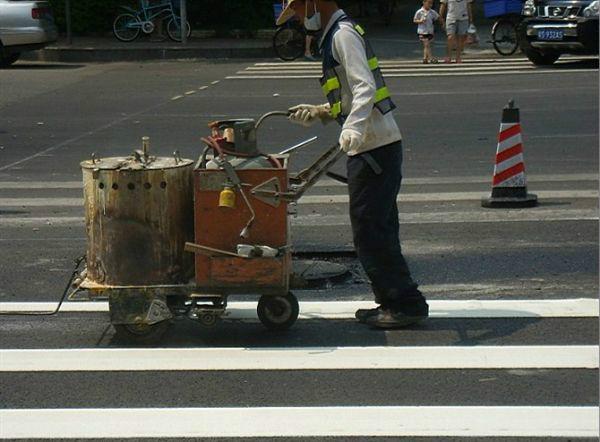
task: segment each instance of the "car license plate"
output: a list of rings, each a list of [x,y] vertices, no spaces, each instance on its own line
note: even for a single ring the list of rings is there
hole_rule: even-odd
[[[554,41],[559,40],[563,40],[564,35],[564,31],[562,30],[548,29],[540,29],[538,32],[538,39],[543,40],[550,40]]]

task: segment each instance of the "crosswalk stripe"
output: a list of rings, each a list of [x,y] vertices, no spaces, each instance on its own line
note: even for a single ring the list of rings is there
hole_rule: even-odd
[[[401,193],[398,198],[398,202],[424,202],[479,201],[484,195],[480,192],[439,192],[435,193]],[[0,198],[0,207],[83,207],[83,198]],[[598,198],[599,192],[596,190],[555,190],[547,191],[543,190],[535,192],[539,198],[573,199],[586,198]],[[304,196],[299,200],[298,204],[331,204],[348,203],[349,199],[348,195],[310,195]]]
[[[577,368],[598,369],[598,346],[580,345],[560,346],[556,345],[538,346],[476,346],[364,347],[250,348],[146,348],[22,349],[0,349],[0,372],[95,371],[161,371],[218,370],[364,370],[397,369],[498,369],[515,368],[558,369]]]
[[[382,70],[415,68],[419,68],[420,70],[441,69],[476,69],[479,67],[492,67],[497,68],[514,66],[519,67],[532,67],[531,63],[521,62],[522,61],[514,62],[513,61],[502,63],[492,62],[478,63],[472,67],[467,64],[443,64],[445,63],[424,65],[420,63],[415,62],[411,63],[381,63]],[[264,66],[256,65],[246,67],[244,71],[253,72],[263,72],[283,70],[291,71],[298,70],[304,70],[321,71],[321,65],[286,65],[283,64],[279,65]]]
[[[543,69],[538,68],[529,70],[505,70],[507,71],[496,70],[489,72],[484,71],[480,72],[467,71],[455,72],[439,72],[391,73],[386,75],[386,78],[421,77],[435,77],[458,76],[464,76],[503,75],[521,75],[525,74],[529,75],[548,74],[581,73],[598,72],[598,69]],[[282,74],[280,75],[235,75],[224,77],[228,80],[252,80],[265,79],[276,80],[299,79],[316,79],[320,78],[321,74],[301,75],[292,75]]]
[[[38,189],[83,189],[82,181],[0,181],[0,190],[8,190],[13,189],[17,190]],[[491,176],[456,176],[452,177],[427,177],[403,178],[403,185],[465,184],[474,183],[491,183]],[[528,174],[527,178],[529,183],[536,182],[554,182],[577,181],[598,181],[600,176],[596,173],[578,173],[574,174],[560,174],[544,175]],[[345,186],[346,185],[335,180],[325,179],[320,179],[313,187]],[[598,136],[598,133],[593,134],[574,134],[573,137],[588,136]]]
[[[399,217],[400,225],[417,224],[450,224],[473,223],[471,224],[510,222],[542,222],[565,221],[595,221],[599,219],[599,212],[597,208],[589,209],[535,209],[527,211],[521,210],[487,211],[481,210],[445,212],[430,212],[412,213],[402,212]],[[84,217],[0,217],[0,227],[23,227],[50,226],[55,227],[80,226],[84,224]],[[313,214],[311,215],[299,215],[291,218],[291,225],[295,227],[324,226],[349,226],[349,219],[347,214],[339,215],[327,215]]]
[[[531,66],[518,66],[511,65],[507,66],[488,66],[466,67],[447,68],[443,67],[434,67],[425,69],[421,68],[383,68],[382,70],[385,75],[404,72],[408,73],[423,72],[464,72],[487,71],[505,71],[519,69],[531,70],[538,68]],[[286,74],[290,73],[297,74],[321,74],[320,70],[314,69],[294,69],[290,70],[287,69],[283,70],[269,70],[264,72],[271,74]],[[250,74],[255,75],[262,74],[263,70],[256,71],[247,69],[236,73],[238,75]]]
[[[130,408],[10,409],[0,410],[0,436],[4,438],[112,438],[117,439],[150,437],[155,438],[283,437],[375,437],[427,436],[432,437],[597,437],[599,430],[599,413],[597,407],[583,406],[576,407],[556,406],[345,406],[341,407],[251,407],[199,408]]]
[[[429,300],[431,318],[532,318],[567,317],[571,318],[580,317],[599,317],[599,300],[590,298],[578,298],[580,299],[524,300]],[[354,319],[354,314],[357,309],[364,308],[373,308],[374,304],[370,301],[328,301],[324,302],[308,301],[300,301],[300,319]],[[2,302],[0,306],[0,312],[4,313],[22,311],[29,312],[54,310],[57,304],[48,302]],[[257,320],[256,307],[256,302],[229,302],[226,317],[233,320]],[[61,308],[61,312],[109,312],[108,302],[65,302]]]
[[[523,57],[519,58],[467,58],[463,60],[463,64],[478,63],[498,63],[502,64],[509,63],[523,63],[528,64],[532,63],[526,58]],[[255,63],[254,66],[312,66],[321,67],[321,62],[307,62],[303,61],[287,62],[263,62]],[[567,62],[590,60],[598,59],[599,58],[596,56],[566,57],[562,56],[556,65]],[[391,65],[396,65],[415,64],[415,60],[406,60],[388,59],[386,60],[380,60],[380,65],[384,66]]]

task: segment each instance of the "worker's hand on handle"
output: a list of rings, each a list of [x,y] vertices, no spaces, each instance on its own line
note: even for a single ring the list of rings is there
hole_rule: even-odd
[[[364,138],[362,134],[355,130],[351,129],[343,129],[340,136],[339,141],[340,149],[347,153],[355,152],[359,148],[361,147],[364,142]]]
[[[320,105],[300,104],[289,109],[290,115],[288,118],[291,122],[308,127],[312,126],[317,120],[321,120],[324,123],[332,119],[327,105]]]

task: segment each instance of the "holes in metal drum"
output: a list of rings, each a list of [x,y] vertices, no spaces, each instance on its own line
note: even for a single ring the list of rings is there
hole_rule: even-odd
[[[112,189],[114,190],[118,190],[119,187],[117,183],[113,183],[112,185]]]
[[[167,183],[164,181],[163,180],[160,184],[160,186],[163,190],[164,189],[167,187]]]
[[[149,182],[147,182],[144,184],[144,188],[148,190],[151,189],[152,186],[151,185]]]
[[[134,183],[128,183],[127,187],[128,187],[129,190],[134,190],[135,188],[135,187]]]

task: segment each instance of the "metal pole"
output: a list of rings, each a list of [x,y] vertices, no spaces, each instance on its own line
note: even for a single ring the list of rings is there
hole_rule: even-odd
[[[72,34],[71,13],[71,4],[70,0],[65,0],[65,13],[66,17],[67,37],[67,41],[68,45],[72,45]]]
[[[186,6],[187,1],[185,0],[180,0],[180,17],[181,23],[182,41],[182,45],[186,45],[187,43],[187,4]]]

